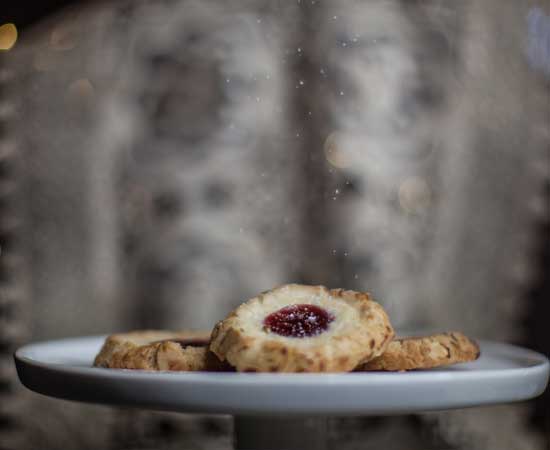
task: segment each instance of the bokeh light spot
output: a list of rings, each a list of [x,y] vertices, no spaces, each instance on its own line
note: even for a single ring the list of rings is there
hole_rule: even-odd
[[[12,23],[7,23],[0,26],[0,50],[6,51],[11,49],[15,44],[17,40],[18,34],[16,26]]]
[[[334,167],[339,169],[343,169],[350,166],[349,156],[338,144],[338,137],[336,133],[331,133],[325,141],[324,146],[324,150],[325,156],[328,162]]]
[[[415,176],[405,179],[400,186],[398,192],[398,197],[401,208],[409,213],[420,213],[430,206],[431,200],[431,191],[426,181],[420,177]]]
[[[71,98],[86,100],[93,97],[95,90],[92,84],[87,78],[82,78],[84,79],[79,79],[74,81],[69,85],[68,89],[68,93]]]
[[[60,26],[51,31],[49,43],[51,48],[55,50],[62,51],[70,50],[74,48],[76,44],[76,31],[74,28],[66,26]]]

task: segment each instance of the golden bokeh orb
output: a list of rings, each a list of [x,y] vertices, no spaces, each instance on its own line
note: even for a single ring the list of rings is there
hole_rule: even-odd
[[[16,26],[12,23],[7,23],[0,26],[0,50],[6,51],[11,49],[15,44],[17,40],[18,34]]]

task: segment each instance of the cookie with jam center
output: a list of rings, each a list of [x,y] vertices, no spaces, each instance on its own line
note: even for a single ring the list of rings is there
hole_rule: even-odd
[[[480,355],[480,350],[477,343],[460,332],[448,332],[429,336],[402,338],[396,339],[390,343],[386,351],[380,356],[359,366],[356,370],[361,371],[403,371],[433,368],[476,360]]]
[[[94,366],[99,367],[121,369],[137,369],[163,371],[222,371],[229,370],[228,365],[223,363],[214,355],[208,349],[210,333],[186,331],[178,332],[150,330],[144,330],[120,334],[115,334],[108,337],[94,361]]]
[[[394,331],[383,308],[366,293],[340,289],[328,289],[323,286],[313,286],[290,284],[265,292],[241,305],[215,326],[211,336],[210,349],[221,361],[226,361],[239,371],[252,372],[346,372],[382,354],[394,336]]]

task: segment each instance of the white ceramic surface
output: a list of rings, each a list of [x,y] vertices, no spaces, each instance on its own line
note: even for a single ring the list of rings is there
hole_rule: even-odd
[[[20,381],[28,388],[45,395],[78,401],[184,412],[219,413],[241,415],[286,415],[290,414],[345,415],[398,414],[410,412],[457,408],[525,400],[540,395],[546,388],[549,372],[549,362],[543,355],[518,347],[491,342],[481,342],[482,355],[478,361],[442,369],[402,373],[290,374],[150,372],[146,371],[104,369],[91,367],[92,360],[103,342],[104,336],[68,339],[31,344],[19,349],[14,356]]]

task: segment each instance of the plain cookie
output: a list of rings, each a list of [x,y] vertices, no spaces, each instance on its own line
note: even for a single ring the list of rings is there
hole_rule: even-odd
[[[108,337],[94,361],[94,366],[99,367],[122,369],[131,369],[181,371],[215,371],[228,370],[228,366],[219,361],[219,359],[208,350],[209,338],[209,333],[201,332],[183,332],[151,331],[137,331],[121,334],[115,334]]]
[[[359,366],[356,370],[361,371],[401,371],[432,368],[476,360],[481,353],[477,343],[459,332],[449,332],[424,337],[402,338],[392,341],[385,352],[380,356]]]

